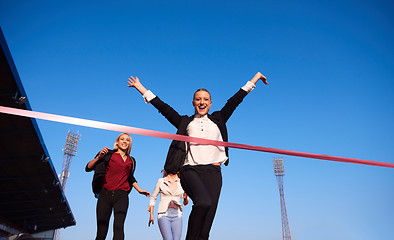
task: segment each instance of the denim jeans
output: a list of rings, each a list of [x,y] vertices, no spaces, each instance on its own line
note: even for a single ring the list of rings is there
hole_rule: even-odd
[[[163,240],[180,240],[182,232],[182,215],[179,214],[179,209],[169,208],[166,214],[158,218],[158,222],[159,228],[163,238]]]

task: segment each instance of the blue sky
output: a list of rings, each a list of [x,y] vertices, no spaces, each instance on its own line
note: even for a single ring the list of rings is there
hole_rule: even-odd
[[[145,104],[137,90],[125,87],[129,75],[137,75],[147,87],[183,114],[192,114],[192,93],[203,86],[211,91],[213,102],[212,110],[220,109],[229,97],[260,71],[267,77],[270,84],[266,87],[260,82],[228,121],[229,141],[269,147],[394,163],[394,29],[393,4],[389,1],[248,1],[202,1],[190,3],[183,1],[151,1],[147,4],[140,1],[22,1],[0,0],[0,23],[33,110],[173,133],[175,129],[150,105]],[[285,195],[292,238],[305,240],[346,239],[362,240],[387,239],[392,236],[392,216],[394,212],[394,178],[393,169],[284,156],[285,166]],[[230,148],[230,165],[222,169],[224,182],[219,207],[211,233],[211,239],[281,239],[281,227],[279,193],[273,170],[272,157],[278,155]],[[72,161],[66,195],[77,222],[76,226],[62,230],[62,240],[93,239],[95,235],[95,199],[91,191],[92,173],[84,173],[84,167],[103,146],[111,146],[119,133],[39,120],[39,126],[57,173],[62,169],[63,149],[68,129],[82,134],[77,155]],[[136,178],[143,189],[152,191],[160,174],[170,140],[133,135],[132,155],[137,159]],[[161,239],[157,225],[148,228],[147,199],[133,190],[130,196],[130,205],[126,223],[126,239]],[[184,230],[191,207],[185,207]]]

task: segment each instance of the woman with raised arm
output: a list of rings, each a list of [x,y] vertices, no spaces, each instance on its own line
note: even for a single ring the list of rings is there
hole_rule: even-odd
[[[158,210],[158,223],[160,231],[164,240],[180,240],[182,233],[182,206],[180,200],[182,198],[184,206],[188,205],[189,201],[187,195],[182,188],[179,179],[178,174],[167,174],[165,170],[163,170],[163,177],[158,180],[150,200],[148,211],[150,214],[148,225],[149,226],[154,223],[154,207],[158,196],[160,193],[160,200]]]
[[[221,190],[222,185],[221,164],[228,165],[228,148],[216,146],[182,142],[174,140],[170,145],[164,168],[166,172],[174,174],[180,172],[181,185],[186,193],[193,201],[193,205],[191,213],[189,217],[186,240],[193,240],[208,239],[210,230],[214,219]],[[212,103],[210,93],[205,89],[199,89],[194,93],[192,103],[195,110],[195,114],[191,116],[181,115],[149,90],[145,88],[137,77],[130,76],[128,80],[128,87],[134,87],[142,94],[146,102],[152,104],[173,125],[177,128],[177,134],[214,140],[223,141],[228,141],[228,136],[226,123],[234,111],[248,93],[253,90],[258,80],[262,80],[264,84],[268,84],[265,76],[258,72],[251,80],[229,99],[225,105],[220,111],[216,111],[211,114],[208,113]]]
[[[92,185],[94,194],[98,199],[96,208],[97,226],[97,231],[96,240],[105,240],[108,231],[109,221],[113,210],[114,213],[113,240],[124,240],[124,225],[129,203],[128,195],[133,187],[141,194],[149,197],[150,193],[140,188],[134,176],[134,172],[136,167],[136,162],[134,158],[130,156],[132,141],[131,136],[127,133],[121,133],[116,139],[113,150],[105,147],[87,164],[85,170],[88,172],[94,170],[94,175]]]

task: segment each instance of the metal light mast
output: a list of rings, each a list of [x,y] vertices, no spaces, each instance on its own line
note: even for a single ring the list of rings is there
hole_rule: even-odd
[[[64,152],[63,163],[63,167],[60,178],[63,191],[65,191],[66,187],[67,180],[69,176],[69,168],[71,163],[72,157],[76,156],[80,134],[78,133],[74,133],[70,131],[68,131],[65,147],[63,151]]]
[[[59,176],[61,183],[62,188],[65,193],[67,180],[69,176],[69,168],[71,163],[72,157],[76,156],[80,134],[78,133],[74,133],[69,130],[66,138],[66,142],[65,147],[63,150],[64,153],[63,158],[63,168],[60,176]],[[60,240],[60,229],[56,229],[54,232],[54,238],[52,239],[59,240]]]
[[[284,168],[283,159],[282,157],[274,157],[273,160],[274,168],[274,172],[277,179],[279,189],[281,206],[281,210],[282,228],[283,240],[291,240],[290,230],[289,225],[286,208],[283,185],[283,177],[285,174]]]

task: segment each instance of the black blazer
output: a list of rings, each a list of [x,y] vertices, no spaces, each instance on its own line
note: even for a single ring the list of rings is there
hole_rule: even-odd
[[[241,89],[229,99],[225,105],[220,111],[216,111],[211,114],[208,114],[208,118],[217,125],[222,135],[223,141],[228,142],[228,136],[226,124],[227,121],[231,116],[234,111],[243,100],[248,93],[242,89]],[[171,123],[171,124],[177,128],[177,134],[183,135],[187,135],[187,127],[189,123],[193,120],[194,116],[180,115],[171,107],[167,104],[162,101],[159,97],[156,97],[149,102]],[[186,146],[186,142],[174,140],[171,144],[169,148],[164,168],[167,173],[174,174],[180,171],[184,163],[187,152]],[[228,156],[228,149],[226,146],[225,151],[227,158]],[[226,160],[225,165],[227,166],[230,160]]]
[[[112,154],[116,152],[115,150],[109,150],[107,154],[105,155],[100,159],[98,161],[94,167],[94,169],[89,169],[87,164],[84,171],[89,172],[93,170],[94,170],[94,174],[92,182],[92,188],[94,194],[97,199],[99,194],[102,188],[104,177],[106,174],[106,167],[112,155]],[[132,168],[129,175],[128,180],[130,186],[130,190],[128,192],[129,194],[132,189],[132,183],[137,182],[134,177],[134,173],[136,165],[136,162],[134,158],[130,156],[132,163]],[[97,157],[99,153],[95,155]]]

